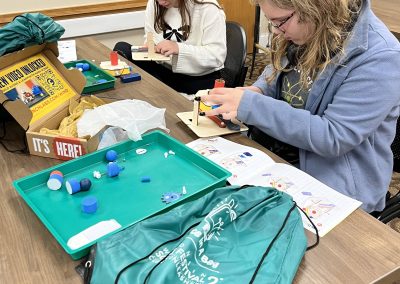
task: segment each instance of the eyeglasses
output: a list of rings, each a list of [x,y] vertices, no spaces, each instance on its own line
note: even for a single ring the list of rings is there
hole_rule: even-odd
[[[272,27],[277,28],[275,29],[280,29],[284,24],[292,18],[295,13],[296,12],[292,12],[289,16],[281,21],[277,24],[274,24],[272,21],[268,20],[268,21]]]

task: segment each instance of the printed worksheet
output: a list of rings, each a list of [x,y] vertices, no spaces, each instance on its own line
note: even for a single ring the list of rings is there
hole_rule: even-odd
[[[336,191],[304,172],[288,164],[276,163],[266,154],[260,150],[233,142],[220,137],[214,137],[210,138],[202,138],[186,144],[191,148],[231,172],[232,176],[228,180],[231,185],[252,185],[269,187],[273,187],[290,195],[300,208],[304,211],[317,227],[320,236],[322,237],[342,221],[362,204],[361,202],[346,196]],[[305,228],[313,232],[314,230],[312,226],[305,216],[302,213],[303,223]]]

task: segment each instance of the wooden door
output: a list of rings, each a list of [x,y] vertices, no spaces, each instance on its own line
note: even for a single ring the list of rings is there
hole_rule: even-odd
[[[249,0],[219,0],[219,2],[223,7],[227,17],[227,21],[234,21],[239,23],[244,29],[246,33],[247,39],[247,52],[251,52],[253,43],[254,33],[255,9],[255,7],[251,4]]]

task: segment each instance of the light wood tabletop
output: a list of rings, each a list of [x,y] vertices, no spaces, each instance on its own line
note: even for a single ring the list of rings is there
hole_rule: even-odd
[[[388,27],[392,32],[400,33],[400,1],[398,0],[372,0],[371,7],[374,12]]]
[[[18,194],[12,185],[12,181],[59,163],[57,160],[33,156],[13,154],[0,147],[0,166],[1,170],[0,189],[0,211],[2,215],[0,222],[0,283],[82,283],[74,268],[80,261],[73,261]],[[378,221],[360,209],[357,210],[320,240],[320,244],[314,249],[307,251],[293,283],[370,283],[400,266],[400,234]],[[134,67],[134,71],[142,75],[142,81],[127,84],[117,83],[115,89],[96,94],[100,97],[120,99],[131,98],[145,100],[157,107],[166,107],[166,117],[167,127],[171,130],[170,135],[186,143],[198,138],[177,118],[176,113],[191,110],[192,106],[191,102],[138,68]],[[92,38],[77,39],[77,50],[79,59],[95,60],[97,64],[108,59],[110,50]],[[236,134],[225,137],[233,141],[260,149],[269,154],[277,161],[283,161],[243,135]],[[313,235],[309,233],[310,242],[313,242]]]

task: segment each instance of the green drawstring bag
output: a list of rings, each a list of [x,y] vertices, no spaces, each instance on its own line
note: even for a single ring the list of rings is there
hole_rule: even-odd
[[[56,42],[64,34],[65,30],[61,25],[55,22],[52,18],[40,13],[27,13],[16,16],[13,21],[0,28],[0,56],[19,50],[29,46],[42,44],[46,42]]]
[[[87,259],[76,269],[84,275],[85,283],[131,283],[183,283],[194,284],[207,283],[211,284],[224,283],[291,283],[307,248],[307,242],[300,214],[295,203],[290,196],[273,188],[257,187],[226,187],[217,189],[200,198],[177,207],[166,213],[142,221],[97,243],[92,249]]]

